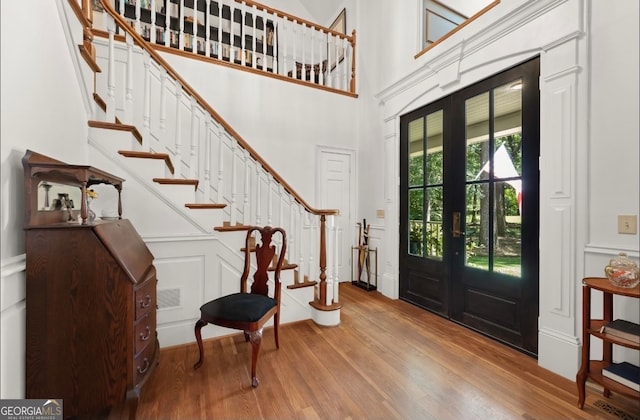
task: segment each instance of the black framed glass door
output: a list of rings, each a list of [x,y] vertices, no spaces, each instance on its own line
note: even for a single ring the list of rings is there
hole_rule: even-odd
[[[434,311],[532,354],[537,354],[538,280],[538,249],[539,59],[536,58],[401,117],[400,298]]]

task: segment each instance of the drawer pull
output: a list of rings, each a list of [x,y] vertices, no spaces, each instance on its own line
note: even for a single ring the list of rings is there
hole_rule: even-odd
[[[146,334],[141,332],[140,335],[141,342],[142,341],[147,341],[150,337],[150,329],[148,325],[145,330],[146,330]]]
[[[140,374],[144,374],[148,369],[150,365],[148,358],[144,358],[144,366],[142,369],[139,365],[137,369]]]
[[[140,300],[140,307],[144,309],[148,308],[151,304],[152,300],[150,295],[148,294],[147,293],[144,300]]]

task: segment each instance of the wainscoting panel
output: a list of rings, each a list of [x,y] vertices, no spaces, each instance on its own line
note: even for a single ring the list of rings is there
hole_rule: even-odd
[[[0,277],[0,297],[1,301],[0,312],[0,341],[1,345],[0,354],[0,399],[17,399],[24,398],[25,382],[25,343],[26,321],[25,254],[2,261]]]

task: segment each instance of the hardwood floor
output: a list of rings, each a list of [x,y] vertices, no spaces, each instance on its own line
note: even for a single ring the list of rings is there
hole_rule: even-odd
[[[259,388],[253,389],[250,380],[251,348],[241,333],[205,342],[205,359],[201,368],[195,372],[192,365],[197,359],[196,343],[161,350],[160,365],[144,389],[138,411],[138,419],[514,419],[632,419],[640,413],[640,402],[615,395],[606,400],[593,384],[589,386],[584,411],[577,408],[577,389],[575,383],[539,367],[536,360],[474,332],[407,303],[386,298],[376,292],[367,292],[346,283],[341,285],[342,317],[338,327],[320,327],[309,321],[282,325],[280,331],[280,350],[275,349],[272,329],[265,329],[258,365]],[[620,412],[617,416],[596,406],[603,403]]]

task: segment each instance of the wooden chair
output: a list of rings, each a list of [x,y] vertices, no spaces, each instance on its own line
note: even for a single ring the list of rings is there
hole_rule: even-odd
[[[218,298],[208,302],[200,307],[201,317],[196,323],[194,328],[199,350],[199,359],[194,365],[194,369],[198,369],[202,365],[203,359],[203,347],[201,333],[202,327],[208,324],[212,324],[244,331],[245,340],[250,342],[252,347],[252,386],[257,387],[259,383],[256,374],[257,357],[259,352],[264,324],[273,316],[274,320],[274,331],[276,348],[279,348],[278,333],[281,292],[280,274],[283,264],[286,251],[286,232],[281,228],[273,228],[268,226],[263,228],[257,227],[252,227],[247,231],[244,250],[245,257],[244,270],[240,279],[240,292]],[[247,293],[247,285],[251,267],[252,254],[254,254],[256,266],[250,290]],[[270,271],[274,271],[274,290],[273,297],[269,296],[268,280]],[[276,232],[280,233],[282,241],[279,253],[276,253],[276,246],[273,240],[273,236]],[[258,234],[254,245],[254,232]]]

